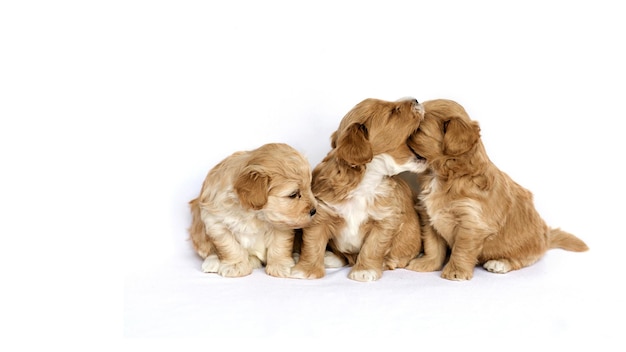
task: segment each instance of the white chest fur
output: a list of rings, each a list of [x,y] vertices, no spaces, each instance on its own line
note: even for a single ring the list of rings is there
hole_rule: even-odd
[[[347,253],[358,253],[363,243],[366,234],[362,230],[363,224],[370,220],[381,220],[393,214],[394,210],[389,207],[384,207],[377,203],[378,198],[387,196],[392,190],[391,180],[387,177],[410,169],[413,164],[403,165],[396,164],[393,158],[385,154],[377,155],[367,166],[362,180],[346,199],[338,203],[329,204],[340,217],[344,219],[344,225],[334,237],[334,241],[338,249]]]
[[[238,243],[251,254],[259,258],[262,262],[266,262],[267,250],[267,243],[270,243],[274,234],[274,229],[264,220],[260,218],[260,211],[242,209],[232,189],[228,189],[224,192],[218,192],[210,199],[213,201],[205,205],[205,212],[203,212],[203,220],[208,229],[215,236],[233,236]]]

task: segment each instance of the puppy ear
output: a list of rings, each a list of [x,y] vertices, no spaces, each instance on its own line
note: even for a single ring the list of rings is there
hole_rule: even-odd
[[[337,131],[334,131],[331,136],[331,148],[334,149],[337,147],[337,135],[338,135]]]
[[[480,136],[480,127],[476,121],[467,122],[460,118],[455,117],[443,123],[444,125],[443,151],[445,155],[456,156],[464,153],[470,150],[477,142]]]
[[[244,169],[244,170],[235,181],[234,188],[239,198],[241,203],[245,208],[257,210],[261,209],[267,202],[269,182],[269,177],[263,174],[251,166]]]
[[[372,160],[373,156],[373,152],[368,137],[368,131],[364,124],[353,123],[341,135],[336,138],[336,148],[338,157],[342,159],[352,166],[363,165]]]

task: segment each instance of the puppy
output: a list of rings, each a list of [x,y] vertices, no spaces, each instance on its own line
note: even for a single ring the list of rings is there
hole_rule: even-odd
[[[409,137],[417,128],[423,118],[423,107],[415,99],[410,98],[393,102],[371,99],[363,100],[347,113],[331,137],[332,149],[313,171],[313,192],[318,201],[318,212],[312,224],[303,228],[301,253],[298,263],[292,268],[291,277],[313,279],[325,276],[325,266],[341,266],[348,262],[352,267],[348,278],[359,281],[374,281],[381,277],[383,269],[392,269],[405,266],[421,252],[420,227],[409,185],[399,177],[390,177],[405,171],[420,172],[426,170],[426,164],[412,153],[406,142]],[[339,258],[325,251],[328,246]]]
[[[190,201],[192,223],[189,232],[195,251],[204,259],[202,266],[204,272],[215,272],[226,277],[238,277],[247,275],[264,264],[266,273],[273,276],[287,277],[294,262],[292,255],[294,239],[294,230],[309,225],[316,212],[316,201],[311,190],[311,168],[306,158],[293,148],[285,144],[273,143],[264,145],[254,150],[236,152],[215,166],[205,178],[199,197]]]
[[[471,120],[462,106],[452,100],[434,100],[423,103],[426,111],[424,120],[407,142],[416,155],[428,163],[430,169],[421,175],[422,192],[420,196],[433,228],[423,231],[424,256],[411,261],[407,268],[416,271],[440,271],[451,248],[449,259],[441,274],[443,278],[453,280],[471,280],[475,266],[481,263],[486,270],[496,273],[504,273],[531,265],[540,259],[548,249],[557,248],[578,252],[587,251],[587,245],[572,234],[547,226],[534,207],[532,194],[512,180],[507,174],[499,170],[489,159],[480,138],[479,123]]]

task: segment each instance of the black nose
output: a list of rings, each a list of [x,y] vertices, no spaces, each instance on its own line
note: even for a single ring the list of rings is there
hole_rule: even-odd
[[[419,104],[418,100],[416,99],[414,99],[414,101],[416,105]]]
[[[312,216],[316,214],[316,209],[314,208],[312,208],[309,213],[310,213],[310,216]]]

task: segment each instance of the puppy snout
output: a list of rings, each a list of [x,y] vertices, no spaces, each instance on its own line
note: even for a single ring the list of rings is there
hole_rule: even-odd
[[[316,208],[311,208],[313,209],[310,209],[309,213],[311,217],[315,215],[316,213]]]
[[[421,115],[425,114],[425,110],[422,104],[420,104],[418,100],[416,98],[412,97],[407,97],[399,100],[398,101],[410,102],[413,108],[413,110],[417,112]]]
[[[417,102],[417,100],[415,100],[416,104],[415,106],[415,110],[423,117],[423,116],[425,113],[425,109],[423,105]]]

